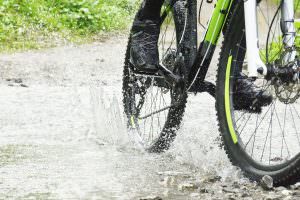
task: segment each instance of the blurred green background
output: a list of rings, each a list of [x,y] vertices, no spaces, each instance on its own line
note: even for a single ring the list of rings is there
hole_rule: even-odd
[[[136,10],[139,5],[138,0],[0,0],[0,51],[9,51],[31,49],[55,46],[59,43],[76,42],[78,43],[90,41],[108,32],[123,30],[127,28]]]
[[[0,52],[42,48],[55,46],[63,44],[74,43],[85,43],[101,39],[113,32],[121,32],[129,27],[134,15],[140,4],[140,0],[0,0]],[[296,22],[297,32],[299,32],[300,27],[300,22]],[[300,44],[300,40],[298,36],[296,44]],[[300,1],[296,0],[296,6]],[[278,46],[275,42],[273,45]]]

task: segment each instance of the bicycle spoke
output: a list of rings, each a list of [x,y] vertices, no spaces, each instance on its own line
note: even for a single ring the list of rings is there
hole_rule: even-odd
[[[272,141],[273,127],[272,125],[273,121],[273,117],[275,108],[275,104],[274,106],[273,104],[274,108],[271,114],[271,130],[270,137],[270,141],[269,145],[270,143],[269,157],[269,165],[271,161],[272,147]]]
[[[299,145],[300,147],[300,141],[298,131],[296,127],[296,125],[294,117],[292,111],[291,106],[289,103],[289,108],[291,115],[293,123],[293,125],[295,129],[297,138]]]
[[[240,129],[237,129],[239,134],[237,135],[241,136],[245,127],[247,126],[248,122],[250,119],[253,113],[251,113],[248,118],[244,124],[244,125],[241,131],[238,130]]]
[[[275,109],[276,118],[277,120],[280,128],[280,132],[283,134],[284,130],[282,128],[278,115],[276,108]],[[288,146],[285,140],[284,134],[283,136],[283,140],[287,148],[287,151],[289,155],[289,153]]]
[[[253,141],[252,146],[251,156],[253,156],[254,149],[256,136],[257,132],[257,128],[255,130],[254,136],[253,139],[254,137]],[[258,114],[257,116],[256,121],[256,127],[257,127],[258,118]]]
[[[260,161],[262,161],[265,149],[267,142],[267,140],[269,135],[270,129],[272,132],[272,123],[274,111],[275,108],[273,108],[270,115],[271,116],[270,121],[268,128],[266,137],[264,143],[263,150],[261,156]],[[272,106],[275,107],[275,105]],[[271,138],[270,139],[271,141]],[[270,163],[270,160],[269,161]]]
[[[251,140],[254,134],[255,133],[256,133],[257,130],[260,126],[263,120],[266,116],[267,114],[270,110],[271,106],[274,102],[272,102],[267,111],[264,115],[260,121],[260,123],[256,126],[254,131],[251,135],[250,139],[248,140],[245,147],[244,148],[245,150],[247,146]]]

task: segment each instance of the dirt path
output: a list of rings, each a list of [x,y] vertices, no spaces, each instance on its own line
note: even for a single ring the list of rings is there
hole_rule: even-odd
[[[97,43],[76,47],[72,46],[0,56],[0,86],[1,90],[0,101],[0,131],[1,135],[0,146],[0,199],[138,199],[149,196],[158,196],[164,199],[237,199],[297,199],[300,192],[296,190],[277,189],[273,191],[264,191],[254,183],[247,181],[238,170],[232,167],[222,149],[218,148],[218,132],[216,126],[214,106],[214,99],[205,94],[190,96],[183,125],[171,150],[162,155],[151,155],[131,148],[127,135],[122,112],[121,95],[122,62],[127,39],[121,37],[112,39],[104,43]],[[209,74],[213,77],[213,71]]]

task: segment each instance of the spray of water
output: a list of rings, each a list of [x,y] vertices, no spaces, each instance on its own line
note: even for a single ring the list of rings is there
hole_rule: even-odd
[[[121,105],[118,100],[116,94],[110,94],[106,92],[100,87],[91,87],[90,90],[91,99],[92,111],[94,118],[94,126],[96,133],[98,142],[108,143],[112,145],[125,145],[128,141],[124,115],[120,108]]]
[[[162,160],[172,158],[171,161],[177,163],[178,168],[173,170],[181,171],[180,166],[187,166],[194,172],[200,174],[204,174],[216,176],[221,176],[224,180],[231,176],[236,172],[236,168],[232,167],[231,166],[223,149],[220,144],[220,137],[218,132],[215,112],[214,107],[214,100],[207,95],[198,95],[200,96],[190,97],[184,119],[175,141],[170,150],[163,154],[159,155]],[[98,142],[117,146],[128,151],[134,149],[138,152],[142,152],[140,146],[134,136],[134,131],[127,130],[126,124],[127,120],[123,113],[121,100],[115,93],[106,91],[102,88],[90,88],[92,110],[94,117],[94,124]],[[140,159],[145,159],[144,152]],[[205,101],[206,106],[203,106]],[[151,157],[153,155],[147,155]]]

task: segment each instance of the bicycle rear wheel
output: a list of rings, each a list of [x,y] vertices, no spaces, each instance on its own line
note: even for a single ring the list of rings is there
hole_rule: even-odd
[[[123,74],[123,100],[124,110],[128,119],[128,123],[129,133],[137,143],[145,149],[151,152],[161,152],[168,149],[171,143],[174,139],[179,128],[185,110],[185,106],[187,98],[187,91],[179,92],[173,87],[166,83],[163,77],[156,74],[150,74],[138,73],[135,68],[130,62],[130,53],[131,41],[129,37],[129,40],[125,57],[125,62]],[[159,43],[160,61],[162,64],[171,70],[176,70],[174,66],[176,56],[178,55],[178,45],[184,29],[185,24],[186,10],[183,1],[177,1],[173,8],[174,16],[171,11],[165,19],[161,26]]]
[[[265,80],[264,77],[260,77],[255,81],[255,85],[260,87],[261,90],[266,90],[273,96],[273,100],[270,105],[263,107],[261,111],[237,110],[234,105],[234,101],[236,90],[235,84],[237,79],[241,78],[237,72],[244,72],[247,65],[245,54],[247,50],[246,46],[245,33],[243,2],[239,1],[231,13],[228,23],[221,52],[217,78],[216,101],[217,114],[219,122],[219,126],[226,152],[229,158],[233,164],[238,166],[244,171],[247,176],[253,180],[258,181],[265,175],[269,175],[273,178],[275,186],[292,184],[299,180],[300,176],[300,98],[299,81],[288,84],[277,80],[276,84],[272,81]],[[280,28],[280,13],[278,10],[281,1],[267,0],[262,0],[257,8],[258,17],[259,21],[261,58],[266,64],[279,63],[283,63],[282,59],[288,52],[283,48],[282,41],[282,34]]]

